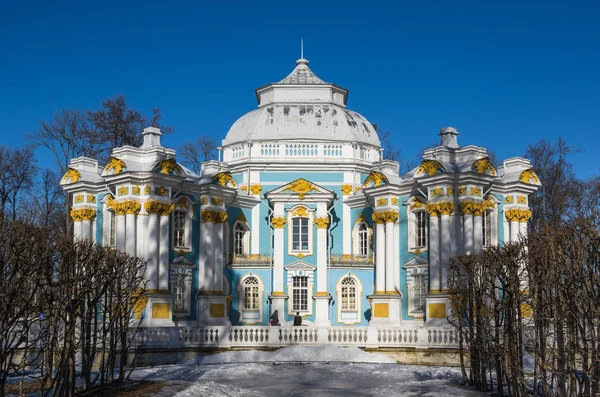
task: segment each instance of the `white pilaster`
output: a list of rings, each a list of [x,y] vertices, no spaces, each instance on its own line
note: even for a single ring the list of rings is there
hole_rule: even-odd
[[[251,239],[250,254],[260,254],[260,227],[261,223],[260,220],[260,216],[261,204],[257,204],[252,210],[251,215]]]
[[[284,303],[287,298],[284,289],[284,225],[283,221],[286,219],[284,213],[284,207],[283,203],[278,202],[274,204],[274,214],[273,218],[274,236],[273,259],[273,291],[271,292],[272,312],[277,310],[282,322],[285,311],[284,308]]]
[[[160,214],[160,228],[159,251],[159,276],[158,289],[162,291],[168,291],[169,287],[169,224],[169,215],[164,213]]]
[[[473,217],[473,229],[474,227],[473,234],[474,238],[473,247],[475,253],[481,252],[483,248],[483,244],[482,221],[482,215],[479,213],[475,213]]]
[[[205,249],[204,254],[205,258],[204,267],[204,278],[205,279],[201,280],[203,287],[203,291],[209,294],[214,290],[212,290],[214,275],[214,225],[212,221],[208,221],[204,223],[205,230],[206,232],[204,236],[205,242]]]
[[[429,222],[429,253],[430,275],[429,273],[430,281],[430,286],[429,284],[430,291],[441,291],[440,274],[440,237],[439,218],[436,213],[430,213]]]
[[[395,282],[394,278],[395,274],[394,269],[395,264],[394,259],[395,254],[394,239],[394,221],[390,219],[387,219],[385,225],[385,255],[386,253],[385,262],[385,289],[386,293],[391,294],[396,293],[395,289]]]
[[[125,214],[117,213],[116,218],[116,247],[117,251],[121,252],[125,252],[126,248],[126,235],[125,231],[126,227],[126,223]]]
[[[441,224],[441,249],[440,272],[440,290],[443,291],[447,290],[447,282],[449,271],[450,262],[451,254],[452,238],[450,220],[450,214],[443,214],[440,216]]]
[[[158,223],[158,214],[152,213],[147,216],[148,220],[147,235],[147,258],[148,262],[147,267],[148,290],[158,290],[159,268],[158,270],[159,241],[158,243],[160,233]]]
[[[464,253],[469,254],[473,253],[473,244],[474,240],[473,233],[473,217],[472,213],[463,213],[463,235]]]
[[[74,221],[74,238],[77,239],[81,239],[83,238],[82,231],[82,221],[78,220],[76,221]]]
[[[394,222],[394,236],[393,241],[394,241],[393,245],[394,249],[394,285],[396,290],[399,291],[401,290],[400,281],[400,238],[399,240],[400,233],[399,226],[399,222]]]
[[[137,237],[136,228],[137,225],[136,214],[132,213],[127,213],[125,217],[126,219],[126,252],[132,256],[136,256],[136,241]]]
[[[329,312],[329,295],[327,281],[327,252],[328,248],[327,243],[328,220],[329,221],[326,202],[319,202],[317,205],[317,220],[321,222],[317,222],[317,245],[316,249],[317,269],[317,292],[314,298],[316,302],[315,324],[320,325],[330,325]],[[323,219],[327,220],[327,223],[322,223]]]
[[[223,289],[223,231],[224,227],[223,223],[219,221],[213,225],[214,231],[214,283],[211,291],[220,292],[224,292]]]
[[[527,223],[526,221],[523,221],[519,222],[519,232],[520,236],[525,237],[527,237]]]
[[[512,220],[510,223],[510,241],[513,242],[518,242],[519,238],[520,227],[519,224],[520,222],[517,220]]]
[[[82,220],[81,223],[81,234],[82,238],[86,240],[90,240],[92,238],[91,233],[91,224],[90,220]]]
[[[385,278],[385,254],[386,250],[385,243],[385,227],[384,222],[380,221],[375,225],[376,241],[375,273],[376,278],[375,287],[375,294],[380,293],[381,294],[385,293],[385,285],[386,287]]]
[[[351,248],[353,226],[351,222],[351,209],[346,203],[342,203],[342,217],[343,233],[342,237],[343,241],[343,254],[352,254],[352,246]],[[345,198],[346,196],[342,196]]]

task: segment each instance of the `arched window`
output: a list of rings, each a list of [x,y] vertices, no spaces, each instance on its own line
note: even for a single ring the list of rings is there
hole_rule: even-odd
[[[108,246],[113,247],[117,246],[116,245],[116,215],[113,210],[109,210],[108,212],[107,210],[107,215],[109,218],[109,225],[108,242]]]
[[[186,273],[177,273],[174,278],[173,288],[175,297],[174,302],[174,310],[178,312],[185,311],[185,289]]]
[[[240,256],[248,254],[248,241],[247,235],[248,229],[243,223],[239,221],[235,223],[233,230],[233,252],[234,256]]]
[[[292,234],[292,251],[307,251],[309,248],[309,226],[308,228],[309,220],[307,217],[295,217],[292,221],[292,225],[293,229]]]
[[[259,280],[255,277],[247,277],[244,282],[244,310],[259,310]]]
[[[186,224],[186,218],[187,212],[182,210],[175,210],[173,215],[174,233],[174,242],[175,248],[183,248],[187,247]]]
[[[357,296],[356,292],[357,290],[356,285],[356,281],[351,277],[347,277],[342,280],[341,285],[341,310],[350,310],[355,311],[357,307],[357,302],[356,300]]]
[[[176,202],[174,211],[172,213],[172,234],[173,248],[177,250],[191,250],[192,218],[192,204],[189,199],[185,197],[182,197]]]
[[[483,238],[482,245],[484,247],[490,247],[492,240],[491,235],[492,237],[492,212],[489,210],[487,210],[482,213],[482,240]]]
[[[291,255],[300,256],[311,255],[313,250],[313,235],[314,209],[302,205],[298,205],[288,209],[288,253]]]
[[[357,255],[363,256],[367,256],[369,252],[369,231],[365,222],[361,222],[358,227],[358,246]]]
[[[263,319],[263,301],[262,296],[263,292],[263,284],[259,277],[251,272],[241,278],[238,285],[239,307],[239,323],[252,324],[262,323]]]
[[[426,216],[427,216],[425,211],[417,211],[414,213],[415,219],[415,235],[414,248],[425,248],[427,244],[427,220]]]

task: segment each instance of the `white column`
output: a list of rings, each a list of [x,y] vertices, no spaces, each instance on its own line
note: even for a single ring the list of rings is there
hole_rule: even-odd
[[[91,221],[85,219],[81,221],[81,235],[83,239],[90,240],[91,238]]]
[[[279,227],[275,227],[274,229],[273,266],[274,266],[273,273],[273,294],[283,294],[284,290],[284,271],[283,267],[284,257],[284,227],[283,226]],[[283,215],[275,217],[278,218],[283,218]]]
[[[116,218],[116,247],[117,251],[121,252],[125,252],[126,234],[125,235],[126,224],[125,213],[117,213]]]
[[[351,211],[350,207],[346,204],[342,202],[342,222],[343,228],[342,233],[343,233],[342,237],[343,243],[342,249],[342,254],[353,254],[351,244],[353,224],[351,222]],[[344,200],[346,196],[343,196]]]
[[[385,226],[382,220],[377,220],[375,229],[376,237],[376,246],[375,269],[376,276],[375,289],[375,293],[385,293],[385,286],[386,288],[385,279],[385,262],[386,258],[385,256],[386,250],[385,243],[386,245],[385,236]]]
[[[206,221],[204,225],[205,225],[206,234],[204,235],[205,243],[205,250],[204,254],[205,258],[205,272],[204,270],[205,277],[202,281],[203,289],[206,293],[212,293],[212,288],[214,276],[214,225],[212,219]]]
[[[327,295],[328,290],[327,281],[327,228],[328,224],[326,224],[322,227],[317,226],[317,245],[316,250],[317,258],[317,295],[322,294]],[[327,213],[319,212],[322,203],[318,203],[317,214],[317,218],[323,218],[328,220]]]
[[[199,282],[200,292],[208,291],[205,285],[205,280],[207,280],[207,270],[208,266],[207,255],[208,248],[207,241],[209,235],[208,232],[208,224],[204,220],[200,224],[200,232],[199,230],[200,238],[200,245],[199,250],[200,254],[199,257],[200,261],[199,268]]]
[[[473,233],[473,216],[471,212],[467,213],[463,213],[463,235],[464,253],[469,254],[473,253],[473,240],[474,242]]]
[[[449,272],[449,268],[451,255],[452,237],[451,233],[450,216],[449,214],[443,214],[440,216],[441,224],[441,231],[440,235],[441,241],[441,249],[440,272],[440,290],[447,290],[447,281]]]
[[[401,290],[400,279],[400,242],[399,238],[400,234],[399,227],[399,222],[395,222],[394,225],[394,245],[393,243],[394,249],[394,273],[395,289],[399,291]]]
[[[148,290],[158,290],[158,280],[159,276],[158,263],[159,247],[158,243],[159,237],[158,214],[154,213],[150,213],[147,217],[148,218],[147,237],[147,258],[148,262],[147,267]]]
[[[169,287],[169,213],[160,213],[160,229],[159,252],[159,282],[158,289],[162,291],[168,291]]]
[[[473,216],[473,229],[474,227],[473,233],[474,239],[473,248],[475,253],[481,252],[483,248],[483,241],[482,220],[482,216],[481,212],[475,212]]]
[[[260,220],[260,212],[262,205],[258,204],[252,209],[251,216],[252,220],[251,227],[252,227],[251,234],[251,241],[250,254],[261,254],[260,249],[260,231],[259,233],[261,223]]]
[[[219,292],[223,291],[223,231],[224,227],[223,223],[226,219],[218,218],[213,226],[214,230],[214,283],[212,289],[214,291]]]
[[[127,213],[125,217],[126,219],[126,252],[134,257],[136,254],[136,239],[137,235],[136,230],[136,214],[132,213]]]
[[[520,220],[516,219],[510,221],[510,241],[513,242],[518,242],[519,238],[520,227],[519,226],[519,221]]]
[[[82,221],[78,220],[74,221],[74,239],[81,239],[83,238],[82,231]]]
[[[430,285],[429,284],[430,291],[437,291],[441,290],[440,275],[440,253],[439,218],[436,212],[432,211],[429,215],[429,245]]]
[[[386,255],[385,260],[385,289],[386,293],[395,293],[395,285],[394,274],[395,276],[394,267],[395,266],[394,259],[394,253],[395,249],[394,244],[394,222],[393,218],[387,217],[385,225],[385,251]]]
[[[136,238],[137,242],[136,247],[136,255],[143,259],[147,259],[147,228],[148,218],[147,214],[138,214],[136,218]]]
[[[527,237],[527,221],[523,221],[519,222],[519,234],[523,237]]]

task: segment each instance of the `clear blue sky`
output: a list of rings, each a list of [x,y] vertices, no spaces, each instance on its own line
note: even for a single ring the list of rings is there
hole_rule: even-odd
[[[600,97],[600,4],[596,1],[535,2],[449,1],[334,1],[227,1],[61,2],[40,1],[6,2],[0,7],[0,144],[11,146],[23,144],[23,133],[37,129],[38,121],[50,119],[61,108],[97,109],[103,99],[123,93],[131,105],[147,114],[156,105],[162,109],[164,123],[176,126],[176,133],[164,139],[166,145],[174,148],[205,133],[222,140],[235,119],[256,107],[254,89],[287,76],[299,55],[300,37],[305,39],[305,54],[313,71],[321,78],[350,89],[348,106],[392,132],[395,142],[407,160],[414,162],[416,153],[438,140],[438,128],[451,125],[460,130],[459,143],[486,146],[502,158],[522,155],[529,143],[561,136],[586,152],[571,157],[578,175],[585,177],[600,173],[599,113]],[[53,166],[50,156],[38,151],[41,165]]]

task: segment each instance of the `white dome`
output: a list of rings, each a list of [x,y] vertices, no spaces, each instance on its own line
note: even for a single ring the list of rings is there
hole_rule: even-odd
[[[308,67],[308,60],[298,59],[296,68],[284,79],[277,83],[271,84],[256,90],[259,108],[240,117],[232,126],[223,142],[223,146],[248,142],[291,140],[330,142],[355,142],[380,147],[380,142],[376,132],[369,121],[361,115],[345,108],[348,91],[341,87],[325,82],[317,77]]]

